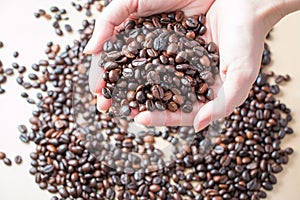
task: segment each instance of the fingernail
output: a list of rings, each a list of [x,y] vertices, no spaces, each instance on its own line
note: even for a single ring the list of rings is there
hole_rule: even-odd
[[[93,44],[91,40],[90,40],[85,47],[83,51],[84,54],[91,54],[92,52],[92,48]]]
[[[102,113],[106,113],[106,110],[102,110],[98,108],[97,109],[98,111]]]
[[[195,124],[194,123],[194,128],[196,132],[199,132],[200,131],[209,125],[210,121],[211,120],[205,120],[201,121],[199,123]]]

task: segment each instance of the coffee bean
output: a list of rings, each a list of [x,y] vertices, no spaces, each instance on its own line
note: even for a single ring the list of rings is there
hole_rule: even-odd
[[[28,131],[26,126],[24,125],[19,125],[18,128],[19,132],[23,134],[26,134]]]
[[[149,111],[154,111],[155,110],[155,106],[152,100],[147,100],[145,104],[146,104],[146,109]]]
[[[118,70],[112,70],[111,72],[110,70],[108,77],[109,75],[109,80],[111,83],[115,83],[116,82],[120,79],[120,75]]]
[[[16,156],[15,159],[15,163],[19,165],[22,163],[22,157],[20,156]]]
[[[14,51],[13,53],[13,57],[17,58],[19,56],[19,52],[18,51]]]
[[[151,185],[149,188],[150,191],[153,192],[157,192],[162,188],[158,185]]]
[[[142,104],[146,102],[146,97],[144,92],[142,91],[138,91],[136,94],[135,100],[136,99],[138,103]]]
[[[135,67],[141,67],[145,65],[147,61],[145,58],[138,58],[140,59],[136,59],[132,61],[132,65]]]
[[[196,28],[198,24],[198,20],[193,17],[188,17],[185,21],[188,27],[191,28]]]
[[[6,158],[6,154],[4,152],[0,152],[0,160],[4,160],[2,159]]]
[[[182,96],[178,95],[174,95],[172,98],[172,99],[176,104],[181,105],[184,103],[184,98]]]
[[[120,115],[123,116],[129,116],[131,114],[131,110],[129,106],[127,105],[125,105],[121,107],[120,111]]]
[[[10,159],[6,157],[2,159],[4,160],[3,161],[5,165],[10,166],[12,165],[12,163]]]
[[[159,100],[155,102],[155,105],[158,110],[163,111],[166,109],[166,105],[164,104]]]
[[[1,74],[0,75],[0,84],[1,84],[5,83],[7,79],[6,76],[5,76]]]
[[[64,27],[67,32],[73,32],[73,30],[71,26],[72,25],[66,24]]]
[[[102,89],[102,94],[105,98],[109,99],[112,98],[112,94],[111,90],[105,87],[103,88]]]
[[[152,84],[160,84],[161,81],[160,78],[159,74],[155,71],[150,71],[149,73],[148,71],[147,77],[147,81]]]
[[[8,68],[4,70],[4,73],[8,76],[10,76],[14,74],[14,72],[12,68]]]
[[[185,113],[189,113],[192,112],[193,108],[192,104],[186,104],[182,107],[182,111]]]
[[[167,108],[172,112],[176,112],[178,109],[178,105],[174,102],[172,101],[167,104]]]
[[[164,95],[164,93],[163,88],[158,85],[155,85],[151,87],[151,90],[152,94],[155,99],[163,99]]]

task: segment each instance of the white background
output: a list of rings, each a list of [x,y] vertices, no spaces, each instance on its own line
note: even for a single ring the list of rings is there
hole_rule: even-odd
[[[68,12],[67,16],[71,18],[69,22],[76,31],[79,28],[85,13],[78,13],[71,5],[71,1],[51,0],[1,0],[0,5],[0,41],[4,42],[5,47],[0,50],[0,59],[3,63],[4,67],[9,66],[15,61],[29,69],[32,64],[42,58],[46,58],[43,52],[47,42],[52,41],[59,43],[64,48],[65,44],[71,44],[76,35],[68,34],[63,38],[56,36],[50,22],[44,18],[36,19],[33,15],[39,8],[43,8],[49,11],[49,7],[53,5],[66,8]],[[272,33],[272,39],[269,43],[271,47],[273,63],[271,67],[275,72],[283,74],[289,73],[293,80],[282,87],[284,95],[280,98],[293,110],[294,121],[292,124],[296,134],[292,136],[288,136],[284,141],[284,146],[292,146],[295,150],[295,154],[291,157],[291,161],[288,165],[284,167],[284,172],[278,175],[278,183],[275,187],[274,191],[268,193],[268,199],[272,200],[293,199],[300,199],[300,190],[298,182],[300,179],[300,160],[299,156],[300,146],[300,104],[299,106],[300,94],[299,90],[300,82],[300,66],[299,62],[300,54],[300,12],[287,17],[278,24]],[[19,135],[17,128],[19,124],[27,124],[32,111],[36,107],[27,104],[26,100],[21,98],[20,94],[23,89],[17,84],[15,80],[17,76],[12,77],[8,77],[8,82],[2,86],[7,91],[4,95],[0,95],[0,151],[6,152],[9,158],[13,160],[16,155],[22,155],[24,162],[20,167],[13,163],[13,167],[7,167],[0,161],[0,200],[45,200],[50,199],[52,195],[40,190],[37,184],[35,184],[34,177],[29,174],[30,164],[29,153],[34,150],[35,145],[25,145],[18,139]],[[12,54],[15,50],[19,51],[20,55],[17,59],[13,58]]]

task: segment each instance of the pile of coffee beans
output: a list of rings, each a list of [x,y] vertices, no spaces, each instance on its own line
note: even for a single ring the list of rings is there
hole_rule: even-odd
[[[116,115],[129,116],[132,108],[140,111],[169,110],[175,113],[180,107],[185,114],[193,111],[193,103],[198,100],[204,103],[213,99],[214,95],[211,87],[215,82],[214,78],[218,71],[219,58],[216,45],[212,42],[206,44],[202,36],[206,31],[204,15],[185,17],[182,11],[172,12],[172,13],[156,15],[136,20],[130,20],[126,22],[124,30],[120,30],[116,37],[115,41],[110,40],[104,43],[99,65],[105,69],[103,78],[106,82],[106,86],[102,90],[103,96],[108,99],[112,98],[114,102],[111,112]]]
[[[289,76],[276,76],[271,72],[265,73],[261,71],[253,86],[246,101],[224,120],[223,127],[216,132],[206,129],[197,133],[190,127],[169,127],[159,131],[151,127],[136,134],[131,133],[127,128],[131,122],[126,120],[119,124],[110,115],[97,112],[95,97],[89,95],[88,78],[89,69],[91,64],[91,56],[86,56],[82,52],[92,33],[95,21],[82,20],[83,28],[79,30],[80,38],[64,48],[49,41],[46,48],[47,59],[43,59],[31,66],[33,73],[14,62],[13,67],[20,72],[17,81],[22,87],[36,91],[36,106],[29,121],[31,128],[21,125],[17,128],[21,134],[20,139],[26,143],[30,142],[36,145],[36,150],[30,154],[31,166],[30,173],[35,176],[35,181],[42,190],[46,190],[54,195],[51,200],[64,199],[118,199],[122,200],[139,199],[145,200],[152,199],[191,199],[195,200],[246,199],[256,200],[266,198],[266,191],[272,190],[277,181],[275,174],[283,171],[283,165],[288,163],[289,157],[293,152],[292,148],[281,148],[281,142],[286,136],[294,132],[288,125],[292,118],[291,111],[287,106],[278,100],[276,96],[280,91],[279,83],[289,80]],[[171,159],[165,162],[160,158],[164,155],[158,145],[162,139],[173,146]],[[194,136],[191,144],[184,146],[183,150],[177,149],[178,139],[184,139],[190,135]],[[6,158],[5,154],[0,151],[0,157],[7,165],[11,165],[11,160]],[[270,61],[270,53],[264,53],[262,58]],[[34,100],[24,91],[21,96],[28,99]],[[132,155],[127,152],[133,152],[142,155],[142,159]],[[111,148],[110,138],[114,139],[115,148]],[[26,82],[21,78],[28,74],[29,81]],[[15,163],[21,163],[22,159],[16,156]],[[216,137],[215,145],[209,138]],[[151,22],[152,18],[142,18],[146,21]],[[276,79],[275,84],[270,83],[272,78]],[[211,52],[204,44],[206,51]],[[110,154],[111,150],[115,150],[114,154]],[[269,48],[264,51],[269,52]]]

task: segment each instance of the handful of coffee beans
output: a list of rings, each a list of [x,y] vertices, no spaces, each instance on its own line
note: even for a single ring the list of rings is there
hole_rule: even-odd
[[[105,72],[102,77],[107,84],[102,90],[102,95],[108,99],[113,99],[113,104],[109,112],[115,116],[130,116],[132,109],[137,109],[139,112],[159,110],[161,111],[168,110],[175,113],[180,108],[182,112],[189,113],[193,111],[193,103],[199,101],[204,103],[214,98],[213,91],[211,87],[215,81],[215,76],[218,72],[219,58],[216,45],[212,42],[206,43],[202,36],[206,31],[204,15],[185,17],[182,11],[160,14],[134,20],[129,20],[125,23],[125,27],[113,39],[106,41],[103,47],[104,52],[100,56],[99,66],[104,68]]]

